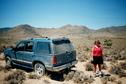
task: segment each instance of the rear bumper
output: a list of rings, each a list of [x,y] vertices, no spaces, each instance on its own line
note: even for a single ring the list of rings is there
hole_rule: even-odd
[[[49,71],[53,71],[57,72],[63,70],[67,68],[70,68],[76,64],[77,64],[78,61],[76,60],[77,61],[73,61],[73,62],[62,65],[61,66],[53,67],[52,70]]]

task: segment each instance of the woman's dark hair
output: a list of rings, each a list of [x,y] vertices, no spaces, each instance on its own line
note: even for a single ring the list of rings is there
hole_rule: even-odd
[[[94,45],[99,44],[100,44],[102,43],[98,40],[97,39],[94,43]]]

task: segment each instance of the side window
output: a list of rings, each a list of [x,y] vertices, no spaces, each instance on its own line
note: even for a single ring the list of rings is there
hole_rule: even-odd
[[[37,45],[37,53],[46,54],[50,54],[51,52],[50,48],[50,44],[46,42],[38,42]]]
[[[22,42],[18,44],[16,48],[18,52],[19,51],[24,51],[25,45],[25,44],[26,43]]]
[[[25,51],[27,51],[32,52],[33,48],[33,42],[26,42]]]

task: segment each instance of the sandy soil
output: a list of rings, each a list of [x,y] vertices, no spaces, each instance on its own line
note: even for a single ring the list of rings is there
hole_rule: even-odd
[[[72,80],[68,81],[62,81],[54,80],[47,76],[45,76],[39,79],[29,79],[27,76],[27,78],[24,82],[24,84],[74,84],[74,82]],[[88,62],[79,62],[77,63],[75,68],[72,69],[78,71],[83,71],[84,73],[88,75],[92,75],[93,77],[93,72],[91,71],[86,71],[85,68],[85,64]],[[0,71],[1,76],[0,77],[0,84],[3,84],[3,81],[5,77],[8,73],[3,72],[5,71]],[[95,80],[90,84],[102,84],[101,78],[97,77],[95,79],[94,77]],[[119,77],[115,75],[113,75],[117,77],[116,78],[121,80],[122,82],[122,84],[125,84],[126,80],[126,78],[122,77],[124,78],[119,78]],[[5,66],[5,60],[1,59],[0,60],[0,66]],[[110,66],[110,63],[108,62],[106,62],[107,66]],[[108,73],[108,71],[107,70],[103,70],[104,73]],[[106,84],[117,84],[115,83],[109,82]],[[2,58],[3,54],[2,55],[1,53],[0,58]],[[30,73],[28,72],[26,71],[26,73]],[[13,71],[13,70],[14,69],[10,70]]]

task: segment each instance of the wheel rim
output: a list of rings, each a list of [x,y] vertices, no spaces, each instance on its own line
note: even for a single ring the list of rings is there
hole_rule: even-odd
[[[45,72],[44,66],[41,64],[37,63],[36,65],[35,63],[35,73],[39,76],[43,76],[44,74],[44,70]]]

